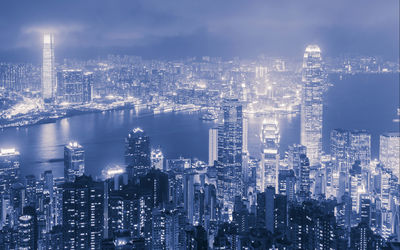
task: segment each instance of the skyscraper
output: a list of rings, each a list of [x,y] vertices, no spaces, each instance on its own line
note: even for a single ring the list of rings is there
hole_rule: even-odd
[[[208,162],[209,166],[213,166],[215,161],[218,159],[218,129],[216,128],[210,128],[209,131],[209,158]]]
[[[129,177],[131,178],[135,176],[142,175],[146,174],[150,169],[151,165],[151,158],[150,139],[141,128],[134,128],[128,135],[125,141],[125,163],[127,166],[127,172]]]
[[[334,162],[337,169],[346,171],[350,169],[351,167],[356,161],[360,161],[361,167],[369,167],[370,162],[371,158],[371,135],[368,131],[364,130],[356,130],[334,129],[331,133],[331,154]]]
[[[18,222],[18,249],[34,249],[35,244],[34,239],[35,241],[34,232],[34,224],[33,217],[30,215],[23,215],[19,217]]]
[[[56,90],[56,78],[55,69],[54,46],[54,35],[51,33],[45,33],[43,36],[43,53],[42,76],[42,97],[45,102],[51,102],[55,98]]]
[[[1,149],[0,152],[0,195],[2,194],[9,193],[10,189],[13,184],[18,182],[19,174],[20,159],[20,155],[19,152],[12,148],[13,149]]]
[[[84,158],[85,158],[84,151],[83,147],[76,142],[71,142],[65,146],[64,149],[64,177],[66,182],[72,182],[74,181],[76,177],[81,176],[84,174],[85,169],[85,165]]]
[[[277,188],[277,182],[279,167],[279,154],[278,150],[279,146],[279,133],[276,120],[272,119],[264,120],[261,133],[262,146],[261,159],[259,171],[257,179],[257,189],[262,192],[269,186]]]
[[[324,79],[324,75],[322,66],[321,49],[316,45],[308,45],[305,51],[303,61],[303,70],[302,79],[303,85],[302,92],[301,115],[301,144],[307,147],[307,155],[310,160],[310,164],[314,165],[320,162],[320,158],[322,149],[322,120],[323,104],[322,99]]]
[[[104,213],[104,184],[100,182],[96,182],[91,179],[91,177],[83,176],[76,178],[74,182],[64,183],[63,202],[63,219],[64,245],[65,249],[100,249],[101,245],[104,219],[103,215]]]
[[[385,168],[392,170],[393,174],[397,176],[397,178],[400,178],[399,167],[400,169],[400,133],[387,133],[380,136],[380,143],[379,160],[381,161]]]
[[[241,194],[242,188],[242,160],[243,138],[243,122],[242,105],[236,98],[227,98],[223,100],[222,109],[223,120],[218,129],[218,178],[217,182],[219,199],[223,204],[223,213],[231,215],[233,208],[234,197]]]

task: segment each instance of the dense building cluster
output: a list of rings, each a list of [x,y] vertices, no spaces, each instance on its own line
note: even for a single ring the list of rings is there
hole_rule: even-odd
[[[209,131],[209,162],[183,158],[167,159],[142,128],[133,128],[125,137],[124,165],[104,169],[102,177],[85,176],[85,147],[74,141],[64,145],[64,176],[55,178],[50,169],[39,176],[20,176],[21,154],[14,149],[1,149],[0,154],[0,245],[5,249],[392,249],[400,240],[399,162],[400,156],[400,133],[385,133],[380,136],[379,160],[371,160],[371,134],[365,130],[333,129],[330,134],[330,156],[322,151],[323,97],[329,86],[326,80],[327,69],[318,46],[312,44],[306,48],[301,69],[292,68],[282,59],[261,58],[258,62],[228,61],[206,57],[173,62],[145,61],[135,57],[109,57],[105,63],[98,60],[83,62],[68,61],[56,68],[54,58],[54,37],[50,34],[44,34],[43,61],[40,96],[48,109],[71,105],[90,105],[96,101],[106,103],[134,98],[136,107],[146,103],[159,112],[189,104],[213,108],[205,118],[218,121]],[[280,155],[280,133],[276,115],[299,111],[301,116],[301,142],[287,147],[285,158]],[[378,64],[374,58],[345,61],[344,65],[329,70],[343,73],[362,72],[390,72],[390,68]],[[265,116],[260,133],[260,150],[258,155],[250,155],[248,148],[248,113]],[[26,88],[24,78],[9,77],[10,68],[0,64],[0,83],[2,87],[16,91]],[[9,81],[21,81],[10,85]]]

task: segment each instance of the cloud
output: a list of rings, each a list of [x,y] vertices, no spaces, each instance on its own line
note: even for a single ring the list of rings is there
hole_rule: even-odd
[[[220,56],[253,56],[260,53],[278,55],[296,56],[301,54],[307,43],[317,42],[331,55],[348,52],[381,54],[387,56],[398,55],[399,29],[398,0],[378,1],[373,0],[335,1],[269,1],[265,0],[245,1],[241,0],[223,1],[145,0],[131,1],[126,0],[50,1],[23,1],[3,1],[0,5],[0,44],[3,51],[20,47],[34,50],[39,45],[37,34],[48,28],[57,31],[57,49],[71,56],[73,51],[79,51],[79,54],[103,52],[139,53],[144,56],[156,56],[153,51],[157,51],[159,57],[168,57],[172,54],[189,56],[201,53]]]

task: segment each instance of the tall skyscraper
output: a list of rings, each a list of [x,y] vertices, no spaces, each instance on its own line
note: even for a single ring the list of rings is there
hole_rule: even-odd
[[[43,53],[42,76],[42,96],[45,102],[50,102],[54,100],[56,93],[56,76],[55,69],[54,46],[54,35],[51,33],[44,33],[43,38]]]
[[[302,79],[303,85],[302,92],[301,115],[301,144],[307,147],[307,155],[310,160],[310,164],[314,165],[320,162],[322,147],[322,122],[323,104],[322,99],[324,79],[324,74],[322,64],[321,49],[316,45],[308,45],[305,51],[303,61],[303,70]]]
[[[278,176],[279,166],[279,151],[278,153],[279,145],[279,133],[276,119],[270,119],[268,120],[264,120],[261,133],[262,145],[261,159],[259,171],[257,179],[257,189],[262,192],[269,186],[273,187],[277,189]]]
[[[70,142],[69,144],[65,145],[64,150],[64,177],[66,182],[72,182],[74,181],[76,177],[81,176],[84,174],[85,168],[85,156],[83,147],[76,142]]]
[[[209,158],[208,162],[209,166],[213,166],[215,161],[218,160],[218,129],[216,128],[210,128],[209,131]]]
[[[392,170],[393,174],[397,176],[397,178],[400,178],[400,143],[400,133],[387,133],[380,136],[380,143],[379,160],[381,161],[385,168]]]
[[[151,158],[150,139],[141,128],[134,128],[128,135],[125,141],[125,163],[127,166],[127,172],[129,177],[131,178],[135,176],[142,175],[146,174],[150,169],[151,165]]]
[[[0,152],[0,195],[9,193],[10,189],[13,184],[18,182],[19,176],[20,156],[19,152],[12,148],[10,149],[1,149]]]
[[[222,109],[222,116],[223,120],[218,129],[218,178],[217,182],[219,199],[224,205],[223,213],[232,215],[233,207],[234,197],[241,194],[242,188],[242,163],[243,141],[243,120],[242,105],[237,98],[227,98],[223,100]]]

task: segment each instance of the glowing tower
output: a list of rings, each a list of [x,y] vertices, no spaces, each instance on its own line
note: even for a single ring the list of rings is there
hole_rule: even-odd
[[[50,102],[55,99],[56,91],[56,77],[55,70],[54,47],[54,35],[50,33],[44,33],[43,38],[43,54],[42,77],[42,97],[45,102]]]
[[[324,75],[322,67],[321,49],[316,45],[309,45],[305,51],[303,61],[303,69],[302,80],[303,84],[301,110],[301,144],[307,147],[307,156],[310,161],[310,166],[319,163],[322,149],[322,117],[323,107],[322,98],[324,79]]]

